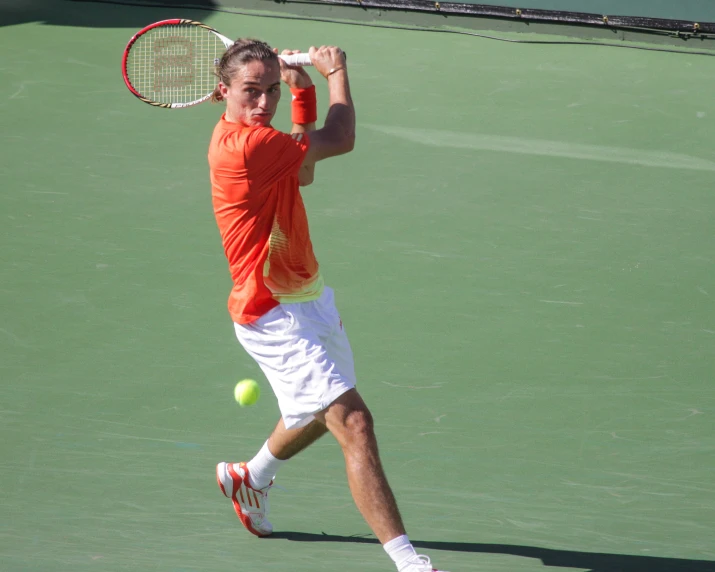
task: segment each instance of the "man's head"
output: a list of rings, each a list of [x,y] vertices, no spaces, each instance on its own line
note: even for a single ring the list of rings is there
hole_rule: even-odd
[[[226,117],[229,121],[238,122],[248,126],[264,126],[269,125],[276,111],[280,95],[281,72],[277,54],[264,42],[250,39],[240,39],[225,52],[218,65],[216,71],[219,82],[212,98],[213,101],[227,101]]]

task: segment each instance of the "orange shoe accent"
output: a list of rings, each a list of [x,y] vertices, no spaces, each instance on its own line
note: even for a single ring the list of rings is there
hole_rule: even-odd
[[[265,513],[262,509],[260,499],[267,494],[252,488],[249,482],[249,472],[245,463],[238,463],[240,472],[235,469],[233,463],[220,463],[217,467],[217,481],[224,496],[230,498],[237,516],[247,530],[258,537],[264,537],[272,534],[272,527],[265,517]],[[220,473],[224,467],[233,484],[229,495]],[[257,528],[251,517],[260,516],[267,525],[264,529]]]

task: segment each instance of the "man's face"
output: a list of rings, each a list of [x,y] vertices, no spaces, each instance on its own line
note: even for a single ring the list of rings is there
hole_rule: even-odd
[[[272,61],[257,61],[253,60],[241,67],[232,79],[230,87],[221,82],[221,92],[227,104],[227,120],[239,122],[247,126],[268,126],[275,114],[280,97],[280,66],[278,62]]]

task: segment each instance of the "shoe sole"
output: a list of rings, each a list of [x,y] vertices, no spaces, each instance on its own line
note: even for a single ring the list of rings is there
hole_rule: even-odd
[[[236,513],[239,519],[243,525],[249,532],[258,537],[264,537],[269,536],[272,532],[259,531],[253,525],[249,516],[244,513],[236,496],[240,493],[243,499],[243,494],[240,490],[243,480],[241,476],[234,470],[232,465],[221,461],[216,467],[216,475],[217,483],[224,496],[231,499]],[[227,492],[221,479],[221,473],[227,473],[231,479],[232,485],[232,490],[230,496]],[[258,499],[254,494],[256,502],[256,506],[260,507]],[[249,499],[249,504],[252,504]]]

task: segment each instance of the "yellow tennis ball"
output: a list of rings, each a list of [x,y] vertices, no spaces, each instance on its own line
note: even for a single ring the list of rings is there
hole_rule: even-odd
[[[260,396],[260,386],[254,379],[245,379],[238,382],[234,391],[234,396],[237,403],[241,406],[250,406],[256,403]]]

